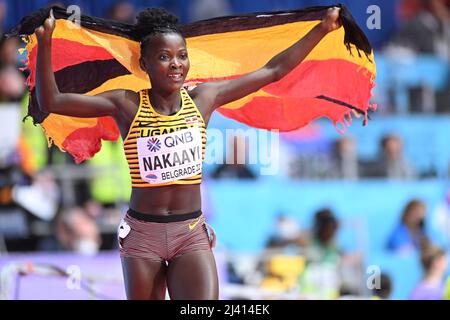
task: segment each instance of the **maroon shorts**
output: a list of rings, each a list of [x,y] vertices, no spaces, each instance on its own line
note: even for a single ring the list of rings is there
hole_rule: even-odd
[[[210,237],[204,216],[201,211],[187,214],[168,216],[152,215],[139,213],[130,209],[120,223],[118,231],[118,238],[121,257],[130,257],[143,258],[158,262],[169,261],[181,255],[191,252],[201,250],[211,250],[211,244]]]

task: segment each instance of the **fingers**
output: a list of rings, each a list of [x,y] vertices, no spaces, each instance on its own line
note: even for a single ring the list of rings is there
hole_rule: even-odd
[[[45,27],[41,26],[37,28],[36,28],[34,32],[35,32],[35,33],[38,37],[42,37],[42,36],[44,33],[44,28]]]
[[[47,30],[45,31],[50,30],[52,29],[52,20],[49,18],[47,18],[44,22],[44,28]]]
[[[336,18],[339,16],[341,8],[337,7],[331,7],[333,8],[329,8],[329,15],[330,15]]]
[[[210,224],[205,223],[206,228],[207,228],[209,240],[210,240],[211,248],[214,248],[216,245],[216,235],[213,228],[209,225]]]
[[[336,24],[330,29],[334,30],[340,27],[342,24],[340,16],[340,12],[341,8],[339,7],[333,7],[328,9],[328,18],[330,22]]]
[[[216,244],[216,235],[213,229],[212,232],[212,245],[211,243],[212,248],[215,248]]]
[[[34,34],[35,33],[38,40],[38,41],[43,40],[47,41],[51,39],[53,31],[54,31],[56,23],[55,21],[53,10],[51,9],[49,13],[49,17],[45,20],[43,24],[34,30]]]

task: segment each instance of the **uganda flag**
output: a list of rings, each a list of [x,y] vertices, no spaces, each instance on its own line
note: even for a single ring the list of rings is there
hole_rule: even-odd
[[[341,6],[342,27],[327,34],[302,62],[285,77],[239,100],[220,107],[218,111],[225,116],[257,128],[287,131],[301,128],[317,118],[328,117],[340,131],[350,123],[353,115],[364,115],[364,125],[368,120],[369,102],[376,72],[372,49],[366,37],[345,7]],[[185,83],[186,88],[203,82],[236,78],[263,66],[274,56],[290,46],[308,33],[324,16],[329,6],[321,6],[292,11],[257,13],[245,15],[222,17],[197,22],[183,26],[182,30],[187,42],[191,67]],[[151,86],[148,77],[139,67],[140,46],[132,25],[86,16],[77,21],[72,21],[70,14],[60,7],[52,7],[57,22],[52,38],[52,67],[60,91],[90,95],[116,89],[126,89],[138,91]],[[39,109],[35,91],[35,77],[37,41],[34,31],[49,15],[50,7],[26,16],[10,35],[22,36],[26,43],[27,63],[30,73],[27,83],[30,91],[29,114],[44,130],[50,142],[73,155],[77,163],[90,158],[101,149],[101,140],[117,140],[120,132],[111,117],[80,118],[44,113]]]

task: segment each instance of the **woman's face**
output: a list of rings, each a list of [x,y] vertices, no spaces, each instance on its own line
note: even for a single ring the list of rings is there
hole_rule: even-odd
[[[161,90],[167,93],[170,93],[181,89],[190,67],[190,65],[185,41],[183,37],[176,33],[169,33],[158,35],[148,41],[145,53],[140,59],[142,69],[148,73],[153,88],[157,90]]]
[[[413,227],[417,227],[419,226],[421,227],[424,221],[425,217],[426,209],[424,205],[422,204],[417,204],[413,206],[412,206],[408,212],[405,220],[406,224]]]

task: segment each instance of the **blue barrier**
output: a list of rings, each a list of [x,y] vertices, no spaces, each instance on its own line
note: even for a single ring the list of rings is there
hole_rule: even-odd
[[[399,220],[404,206],[411,198],[420,198],[427,204],[429,212],[444,197],[447,184],[441,181],[427,181],[406,183],[381,181],[341,182],[304,182],[270,181],[251,182],[205,181],[204,189],[208,198],[213,205],[211,209],[211,223],[216,226],[219,237],[224,246],[236,251],[258,251],[262,249],[274,225],[277,215],[282,212],[298,220],[301,226],[309,228],[315,211],[324,207],[328,207],[334,210],[338,218],[344,221],[357,221],[367,239],[360,248],[365,251],[378,252],[384,250],[389,235]],[[350,242],[344,236],[343,242]],[[345,229],[351,230],[350,226]]]
[[[411,291],[420,279],[421,271],[417,254],[402,256],[386,251],[386,244],[389,236],[398,222],[405,204],[413,198],[419,198],[427,204],[427,226],[432,218],[433,209],[443,198],[448,182],[444,181],[427,181],[406,183],[378,181],[344,182],[293,182],[271,181],[249,182],[220,182],[206,181],[204,186],[205,196],[211,204],[208,209],[209,221],[216,231],[218,238],[218,246],[223,249],[238,252],[257,253],[264,248],[269,236],[274,228],[277,216],[281,212],[297,220],[303,229],[310,229],[314,213],[319,209],[327,207],[334,211],[340,222],[337,240],[340,248],[347,252],[359,251],[363,254],[365,266],[375,265],[390,276],[394,284],[393,299],[407,299]],[[429,228],[428,233],[432,239],[437,238]]]

